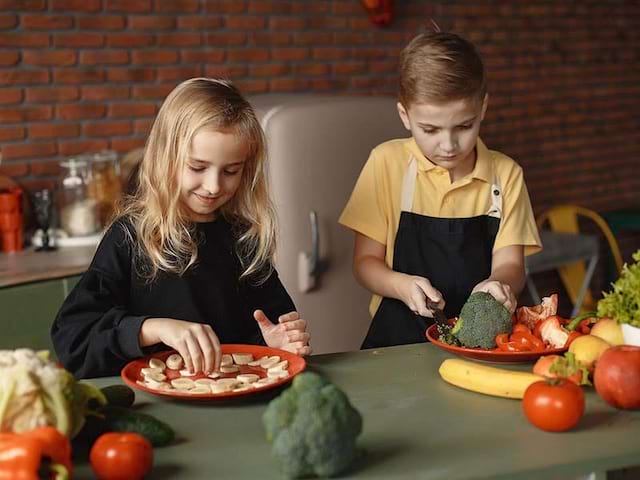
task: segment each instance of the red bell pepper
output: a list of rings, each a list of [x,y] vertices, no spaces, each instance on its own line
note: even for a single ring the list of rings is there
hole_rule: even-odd
[[[38,480],[42,467],[46,468],[46,473],[51,480],[67,480],[71,478],[71,448],[69,439],[53,427],[39,427],[29,432],[19,433],[6,432],[0,433],[0,480]],[[48,465],[46,459],[51,460]]]

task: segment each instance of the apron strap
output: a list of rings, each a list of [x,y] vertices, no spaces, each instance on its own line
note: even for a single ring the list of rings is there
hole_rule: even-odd
[[[411,156],[409,165],[403,179],[401,198],[401,211],[411,212],[412,210],[414,193],[417,173],[417,162],[414,156]]]
[[[491,186],[491,199],[492,203],[491,207],[486,215],[500,219],[502,215],[502,194],[501,189],[498,178],[494,176],[494,180]]]

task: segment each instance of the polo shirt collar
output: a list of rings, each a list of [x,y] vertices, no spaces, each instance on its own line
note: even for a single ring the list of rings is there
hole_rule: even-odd
[[[492,183],[494,176],[494,170],[492,156],[489,150],[478,136],[476,145],[477,157],[475,166],[471,174],[472,178],[476,178],[484,181],[488,183]],[[417,145],[413,137],[409,139],[407,147],[410,154],[406,160],[408,164],[412,156],[416,158],[418,163],[418,170],[423,171],[430,171],[438,167],[428,159],[421,151]]]

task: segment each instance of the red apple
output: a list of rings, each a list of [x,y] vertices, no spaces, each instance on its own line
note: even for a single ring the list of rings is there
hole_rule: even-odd
[[[594,379],[595,389],[602,399],[614,407],[624,409],[640,409],[640,347],[624,345],[608,348],[599,358],[595,368]]]

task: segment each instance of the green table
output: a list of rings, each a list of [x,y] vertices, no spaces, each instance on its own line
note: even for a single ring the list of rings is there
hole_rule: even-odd
[[[422,344],[367,351],[316,356],[309,359],[309,368],[324,375],[344,389],[364,417],[364,430],[358,442],[367,452],[366,458],[347,478],[448,480],[487,478],[510,479],[540,479],[575,478],[582,474],[616,469],[640,463],[640,412],[618,411],[604,404],[592,389],[587,389],[587,412],[576,430],[559,434],[545,433],[530,425],[523,416],[520,402],[472,393],[452,386],[441,380],[437,372],[440,363],[451,355],[431,345]],[[261,416],[271,395],[257,396],[250,401],[205,404],[167,401],[137,391],[136,402],[141,408],[173,425],[180,439],[175,445],[155,450],[155,467],[149,479],[255,479],[274,479],[281,478],[270,455],[270,448],[264,439]],[[75,479],[92,479],[88,465],[78,465]],[[117,378],[93,380],[101,386],[113,383]],[[509,368],[528,369],[531,365],[518,365]],[[605,478],[602,473],[590,478]]]

